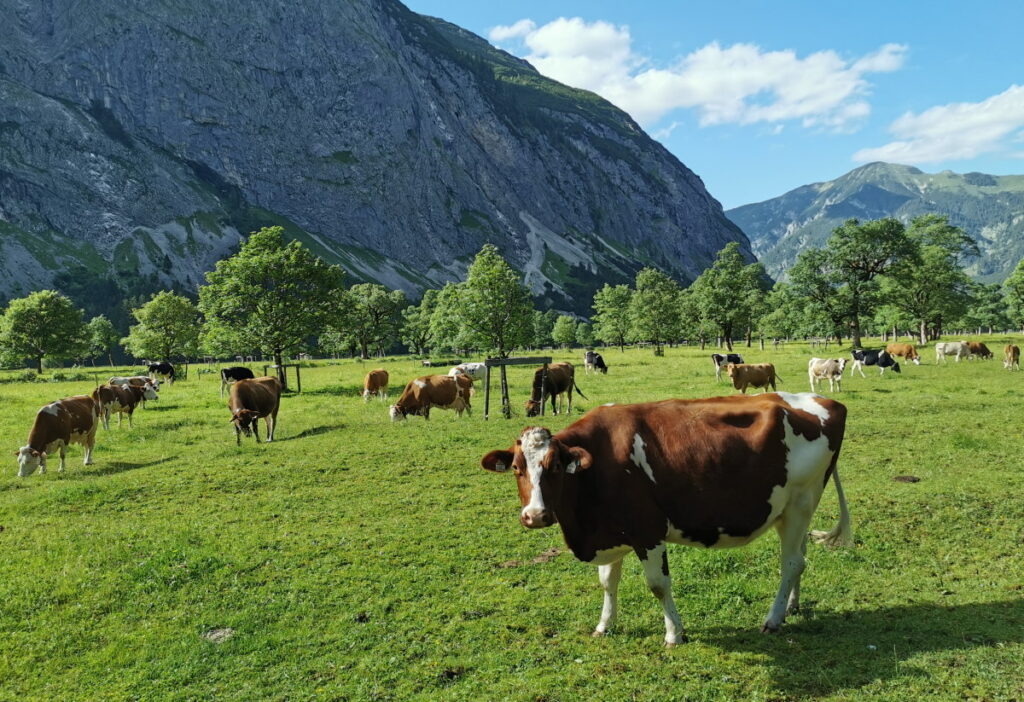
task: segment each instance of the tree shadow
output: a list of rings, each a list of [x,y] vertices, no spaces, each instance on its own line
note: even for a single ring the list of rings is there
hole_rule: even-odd
[[[829,613],[815,616],[813,605],[807,614],[796,615],[775,635],[764,635],[753,629],[723,627],[698,634],[705,642],[732,651],[745,651],[763,656],[775,682],[785,693],[796,698],[815,697],[853,692],[870,683],[898,678],[916,677],[927,678],[932,674],[930,670],[908,661],[919,654],[966,650],[1024,642],[1024,599],[949,606],[926,604],[901,605],[873,610]]]
[[[310,428],[302,431],[297,434],[279,439],[275,439],[274,443],[305,438],[322,434],[335,430],[343,428],[344,424],[336,424],[334,425],[324,425]]]

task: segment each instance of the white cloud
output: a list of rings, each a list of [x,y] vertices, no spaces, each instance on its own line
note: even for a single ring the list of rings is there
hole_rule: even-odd
[[[489,34],[489,38],[494,42],[501,42],[525,36],[536,29],[536,23],[529,19],[522,19],[511,25],[501,26],[494,27]]]
[[[977,103],[953,103],[933,107],[918,114],[906,113],[892,123],[888,130],[898,139],[880,147],[862,149],[854,154],[853,159],[859,163],[879,160],[911,164],[973,158],[982,154],[1003,151],[1006,147],[1006,142],[1020,139],[1024,128],[1024,86],[1013,85],[1005,91]]]
[[[630,28],[599,21],[589,23],[578,17],[560,18],[540,27],[527,18],[507,27],[496,27],[490,34],[492,41],[521,39],[529,60],[540,72],[563,83],[594,91],[628,112],[641,123],[649,126],[677,108],[697,109],[701,125],[774,123],[798,119],[804,126],[841,130],[851,129],[871,111],[865,97],[870,90],[865,74],[893,71],[902,67],[906,46],[888,43],[873,53],[850,62],[831,50],[800,57],[792,50],[766,51],[754,44],[737,44],[725,47],[713,42],[687,55],[668,67],[654,68],[649,59],[632,51]]]

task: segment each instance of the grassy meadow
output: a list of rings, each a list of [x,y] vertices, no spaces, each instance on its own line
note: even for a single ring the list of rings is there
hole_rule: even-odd
[[[595,569],[566,554],[559,528],[529,531],[519,526],[515,479],[479,468],[484,452],[509,446],[528,421],[523,414],[532,368],[509,369],[516,417],[483,421],[481,392],[468,419],[443,410],[393,426],[384,403],[359,399],[362,375],[380,364],[391,372],[393,401],[406,381],[425,372],[411,360],[327,363],[302,370],[303,393],[284,397],[274,444],[236,444],[216,375],[193,372],[135,415],[135,427],[100,428],[93,466],[82,467],[82,447],[69,448],[67,472],[17,478],[15,457],[40,406],[59,397],[91,392],[92,382],[0,383],[0,430],[8,446],[0,493],[0,700],[555,700],[1024,699],[1024,484],[1021,403],[1024,374],[1004,371],[1000,359],[936,366],[929,346],[920,367],[843,379],[849,418],[840,467],[854,522],[855,548],[831,551],[811,544],[803,584],[804,609],[775,636],[758,632],[778,585],[778,543],[774,533],[741,550],[703,551],[677,546],[669,548],[675,598],[691,642],[664,649],[662,615],[633,556],[626,558],[617,629],[605,639],[590,638],[603,601]],[[583,376],[580,351],[554,353],[578,364],[578,384],[587,395],[569,416],[545,417],[544,424],[556,431],[599,403],[732,394],[732,388],[715,380],[708,350],[672,348],[660,359],[647,350],[607,350],[608,376]],[[808,391],[806,360],[827,353],[794,343],[781,350],[736,348],[751,362],[775,361],[786,391]],[[836,492],[828,486],[813,527],[830,529],[837,516]],[[984,338],[999,357],[1006,338]],[[921,478],[915,483],[893,481],[904,474]]]

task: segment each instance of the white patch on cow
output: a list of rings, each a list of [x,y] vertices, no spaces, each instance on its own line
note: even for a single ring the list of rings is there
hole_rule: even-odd
[[[418,379],[413,381],[413,384],[417,387],[422,389],[422,388],[426,387],[426,382]]]
[[[824,487],[821,478],[827,466],[832,459],[833,453],[829,448],[828,438],[823,434],[812,440],[796,434],[792,426],[788,413],[783,424],[784,432],[784,442],[787,449],[786,467],[787,475],[787,487],[794,489],[811,485],[818,489],[819,494]],[[776,507],[773,501],[773,514]]]
[[[606,403],[602,406],[609,407],[615,406],[616,403],[612,402],[611,402],[610,403]]]
[[[598,550],[594,558],[589,563],[596,565],[604,565],[615,562],[620,560],[631,551],[634,549],[627,545],[622,545],[606,549]]]
[[[55,416],[57,416],[59,412],[59,402],[55,402],[50,404],[43,407],[40,411]]]
[[[653,471],[647,459],[645,451],[645,445],[641,436],[637,432],[634,436],[633,447],[630,457],[634,464],[643,469],[646,474],[652,483],[657,483],[653,475]]]
[[[823,426],[829,416],[828,411],[820,404],[815,400],[823,396],[813,393],[799,393],[777,392],[777,395],[792,408],[810,413],[818,417]]]
[[[543,470],[542,463],[550,449],[551,435],[547,430],[539,427],[534,427],[525,431],[521,437],[521,449],[527,465],[527,470],[531,485],[531,494],[529,503],[522,510],[522,514],[540,515],[545,509],[540,483]]]

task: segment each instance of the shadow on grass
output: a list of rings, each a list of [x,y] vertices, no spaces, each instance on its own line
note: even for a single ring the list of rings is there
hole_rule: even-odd
[[[77,480],[100,476],[112,475],[133,470],[140,469],[162,464],[172,460],[171,456],[142,463],[133,463],[118,461],[105,462],[100,461],[95,469],[87,472],[76,472],[66,476]]]
[[[914,664],[908,660],[920,654],[962,651],[1024,642],[1024,599],[949,606],[922,604],[888,607],[875,610],[821,614],[805,619],[798,615],[785,625],[779,635],[764,635],[752,629],[721,628],[698,634],[704,641],[728,650],[751,652],[765,657],[773,679],[783,692],[796,698],[834,695],[856,690],[873,682],[908,677],[929,678],[933,672],[924,667],[932,663]]]
[[[310,428],[302,431],[295,435],[279,439],[275,438],[275,443],[285,441],[300,439],[318,435],[343,428],[344,425],[340,424],[333,425],[324,425]]]

